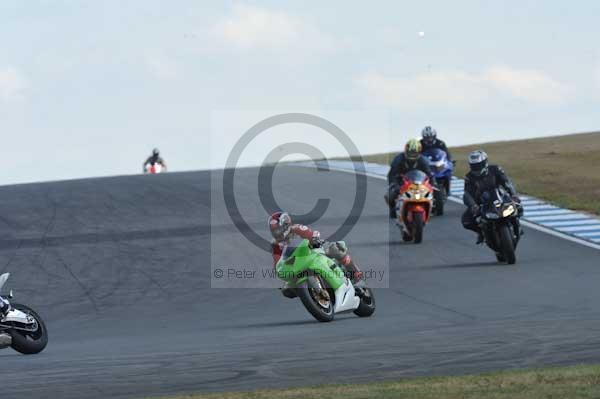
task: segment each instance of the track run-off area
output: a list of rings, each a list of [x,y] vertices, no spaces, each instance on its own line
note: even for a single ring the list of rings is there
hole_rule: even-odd
[[[463,374],[506,369],[600,361],[600,259],[598,250],[526,227],[517,251],[517,265],[497,264],[491,250],[475,244],[475,237],[459,224],[463,206],[449,201],[445,216],[435,218],[426,226],[423,244],[402,244],[397,227],[389,221],[383,197],[387,182],[368,176],[365,207],[345,240],[361,268],[385,265],[390,288],[376,288],[377,310],[373,317],[361,319],[350,313],[338,315],[332,323],[317,323],[296,299],[285,299],[276,288],[250,288],[256,281],[231,280],[223,288],[211,288],[214,267],[241,267],[258,270],[271,266],[271,255],[249,242],[231,220],[223,199],[222,172],[210,171],[143,176],[128,176],[0,187],[0,272],[12,273],[6,288],[14,290],[15,300],[36,308],[47,323],[50,339],[47,349],[37,356],[23,356],[9,349],[0,351],[0,385],[5,398],[132,398],[192,392],[243,390],[337,382],[364,382],[419,375]],[[294,166],[278,166],[273,177],[273,195],[281,207],[297,215],[310,211],[319,197],[331,200],[324,215],[313,226],[327,236],[337,229],[351,210],[356,188],[353,174]],[[250,228],[267,239],[267,213],[259,199],[258,169],[237,169],[234,190],[240,213]]]

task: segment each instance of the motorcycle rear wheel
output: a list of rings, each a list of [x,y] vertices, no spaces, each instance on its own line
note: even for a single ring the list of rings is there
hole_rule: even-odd
[[[435,213],[436,216],[442,216],[444,213],[444,209],[445,203],[444,203],[446,196],[446,188],[442,185],[439,189],[438,191],[434,191]]]
[[[364,288],[365,295],[361,299],[360,303],[357,309],[354,310],[353,313],[360,317],[370,317],[375,311],[376,306],[375,303],[375,299],[372,292],[370,288]]]
[[[44,350],[48,342],[48,333],[44,322],[40,316],[32,309],[24,305],[14,303],[10,305],[14,308],[32,316],[36,320],[38,327],[35,332],[27,332],[19,330],[8,330],[8,332],[12,338],[12,342],[11,347],[18,352],[25,354],[36,354]]]

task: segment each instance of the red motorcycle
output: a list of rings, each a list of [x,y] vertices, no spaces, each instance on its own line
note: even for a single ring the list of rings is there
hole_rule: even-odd
[[[396,201],[396,209],[399,224],[402,228],[402,238],[404,242],[412,241],[417,244],[422,242],[424,226],[428,223],[433,206],[434,194],[435,190],[426,174],[419,170],[412,170],[405,174],[403,183]]]
[[[166,168],[162,165],[160,163],[156,163],[152,164],[148,163],[144,165],[144,173],[147,174],[157,174],[166,172]]]

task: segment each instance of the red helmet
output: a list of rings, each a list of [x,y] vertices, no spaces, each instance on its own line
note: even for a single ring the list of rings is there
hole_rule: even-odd
[[[286,212],[275,212],[269,217],[268,222],[271,233],[274,238],[278,240],[282,240],[286,238],[289,234],[291,230],[292,222],[290,215]]]

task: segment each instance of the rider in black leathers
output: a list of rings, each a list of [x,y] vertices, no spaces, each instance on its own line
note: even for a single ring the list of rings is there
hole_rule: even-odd
[[[158,149],[159,148],[154,148],[152,152],[152,155],[147,158],[143,164],[143,168],[145,171],[146,165],[153,165],[158,164],[166,170],[167,166],[166,163],[162,157],[160,157],[160,153]]]
[[[403,181],[403,176],[408,172],[415,169],[420,170],[430,177],[432,184],[436,185],[430,168],[428,159],[421,154],[421,145],[418,140],[412,139],[406,144],[404,152],[397,155],[392,162],[387,177],[389,187],[385,199],[389,207],[389,216],[392,220],[397,218],[395,200],[399,193],[400,187]]]
[[[493,190],[499,187],[503,187],[516,203],[521,204],[514,185],[501,167],[496,165],[488,165],[488,158],[485,152],[479,150],[472,152],[469,156],[469,162],[470,170],[465,177],[463,202],[467,207],[462,216],[462,224],[465,229],[472,230],[478,234],[477,244],[483,243],[484,239],[483,234],[476,220],[480,212],[479,205],[482,200],[482,195],[487,191]],[[519,204],[519,218],[524,212]]]

